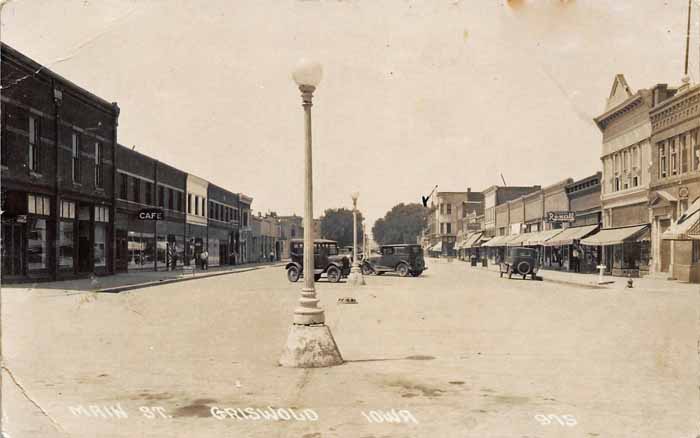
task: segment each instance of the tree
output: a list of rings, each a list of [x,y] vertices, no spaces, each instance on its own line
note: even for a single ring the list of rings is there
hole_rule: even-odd
[[[416,203],[406,204],[400,203],[387,212],[383,219],[378,219],[375,223],[372,229],[373,239],[379,244],[417,243],[418,239],[427,223],[428,209]]]
[[[353,245],[353,211],[346,208],[339,209],[329,209],[325,210],[324,214],[321,218],[321,234],[324,238],[337,241],[340,247]],[[357,231],[358,245],[362,245],[363,227],[363,218],[359,210],[357,213]]]

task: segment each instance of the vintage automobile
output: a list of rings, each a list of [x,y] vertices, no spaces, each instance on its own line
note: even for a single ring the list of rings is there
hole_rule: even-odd
[[[415,244],[395,244],[391,245],[381,245],[377,253],[370,254],[368,258],[362,262],[362,271],[364,275],[376,274],[381,275],[387,272],[397,272],[400,276],[405,277],[409,275],[416,277],[422,274],[426,268],[424,259],[422,246]]]
[[[314,240],[314,280],[318,281],[324,273],[329,282],[338,283],[342,277],[347,277],[350,271],[350,259],[346,256],[339,254],[337,242],[331,240],[321,239]],[[290,243],[290,250],[291,260],[286,266],[288,281],[295,282],[304,275],[303,271],[304,243],[302,239],[293,239]]]
[[[504,261],[500,263],[500,277],[507,273],[509,279],[514,275],[522,275],[524,280],[529,274],[534,281],[537,277],[536,275],[539,268],[539,260],[538,251],[535,249],[522,247],[511,247],[507,249]]]

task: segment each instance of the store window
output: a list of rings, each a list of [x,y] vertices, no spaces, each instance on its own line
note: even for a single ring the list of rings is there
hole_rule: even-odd
[[[60,215],[58,245],[58,264],[59,268],[73,268],[74,264],[74,260],[75,216],[75,202],[69,201],[61,201]]]
[[[28,151],[28,167],[31,172],[40,172],[40,168],[39,164],[40,160],[40,124],[38,119],[31,115],[28,120],[29,124],[28,129],[29,138]]]
[[[47,219],[32,218],[28,220],[28,230],[27,249],[28,259],[27,266],[28,270],[39,270],[47,268],[48,242],[47,239]]]
[[[95,223],[94,236],[94,267],[102,267],[106,266],[107,246],[106,248],[107,234],[107,226],[109,222],[109,211],[108,207],[102,206],[95,206],[94,219]]]
[[[46,196],[32,194],[28,194],[28,207],[27,209],[28,213],[32,214],[48,216],[50,215],[50,198]]]

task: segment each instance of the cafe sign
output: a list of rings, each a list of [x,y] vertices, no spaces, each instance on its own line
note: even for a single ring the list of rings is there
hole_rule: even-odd
[[[138,215],[138,219],[146,221],[151,221],[164,220],[164,214],[162,209],[154,208],[143,209],[139,210]]]
[[[547,213],[547,222],[553,223],[574,222],[576,218],[575,217],[575,212],[571,211],[551,211]]]

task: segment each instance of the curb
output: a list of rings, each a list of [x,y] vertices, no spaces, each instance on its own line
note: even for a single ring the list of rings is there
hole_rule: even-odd
[[[187,276],[162,279],[155,281],[118,286],[95,290],[96,293],[119,293],[137,289],[141,289],[174,283],[189,281],[220,276],[248,272],[261,269],[272,268],[280,265],[273,265],[259,266],[221,272],[214,272],[210,274],[203,274],[192,276]]]

